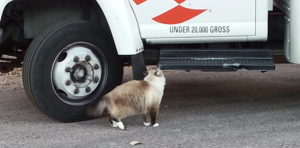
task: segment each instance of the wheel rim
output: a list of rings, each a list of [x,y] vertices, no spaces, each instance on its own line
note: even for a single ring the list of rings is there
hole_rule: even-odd
[[[102,70],[101,62],[93,51],[95,51],[96,47],[88,43],[84,43],[75,43],[68,46],[59,53],[55,59],[52,68],[51,74],[55,92],[59,97],[65,101],[71,102],[75,102],[85,98],[93,93],[97,89],[101,82]]]

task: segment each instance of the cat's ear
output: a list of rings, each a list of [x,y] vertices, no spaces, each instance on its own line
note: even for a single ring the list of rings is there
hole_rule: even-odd
[[[144,76],[147,76],[149,73],[147,69],[143,72]]]
[[[160,65],[156,67],[156,69],[161,70],[161,65]]]

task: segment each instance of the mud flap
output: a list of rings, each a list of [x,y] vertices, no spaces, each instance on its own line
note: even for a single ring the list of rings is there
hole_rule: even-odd
[[[143,80],[145,76],[144,77],[144,73],[146,70],[146,66],[143,53],[142,51],[141,53],[139,53],[135,55],[134,54],[131,58],[132,65],[133,77],[135,80]]]

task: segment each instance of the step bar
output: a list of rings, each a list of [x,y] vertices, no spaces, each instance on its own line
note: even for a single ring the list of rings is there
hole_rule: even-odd
[[[158,65],[162,70],[191,70],[214,71],[235,71],[240,69],[253,70],[259,70],[263,71],[274,70],[275,68],[272,55],[272,50],[260,49],[241,49],[237,50],[229,49],[207,50],[201,50],[203,49],[195,50],[188,50],[180,49],[182,50],[170,49],[162,49],[160,52],[160,56],[159,60]]]

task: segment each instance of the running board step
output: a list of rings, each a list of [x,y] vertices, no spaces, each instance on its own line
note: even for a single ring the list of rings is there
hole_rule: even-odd
[[[212,50],[187,50],[165,49],[160,50],[160,57],[158,65],[162,70],[192,70],[215,71],[235,71],[240,69],[253,70],[259,70],[263,71],[274,70],[275,66],[273,62],[272,54],[272,50],[260,49],[249,50],[249,49],[232,50],[228,49]]]

